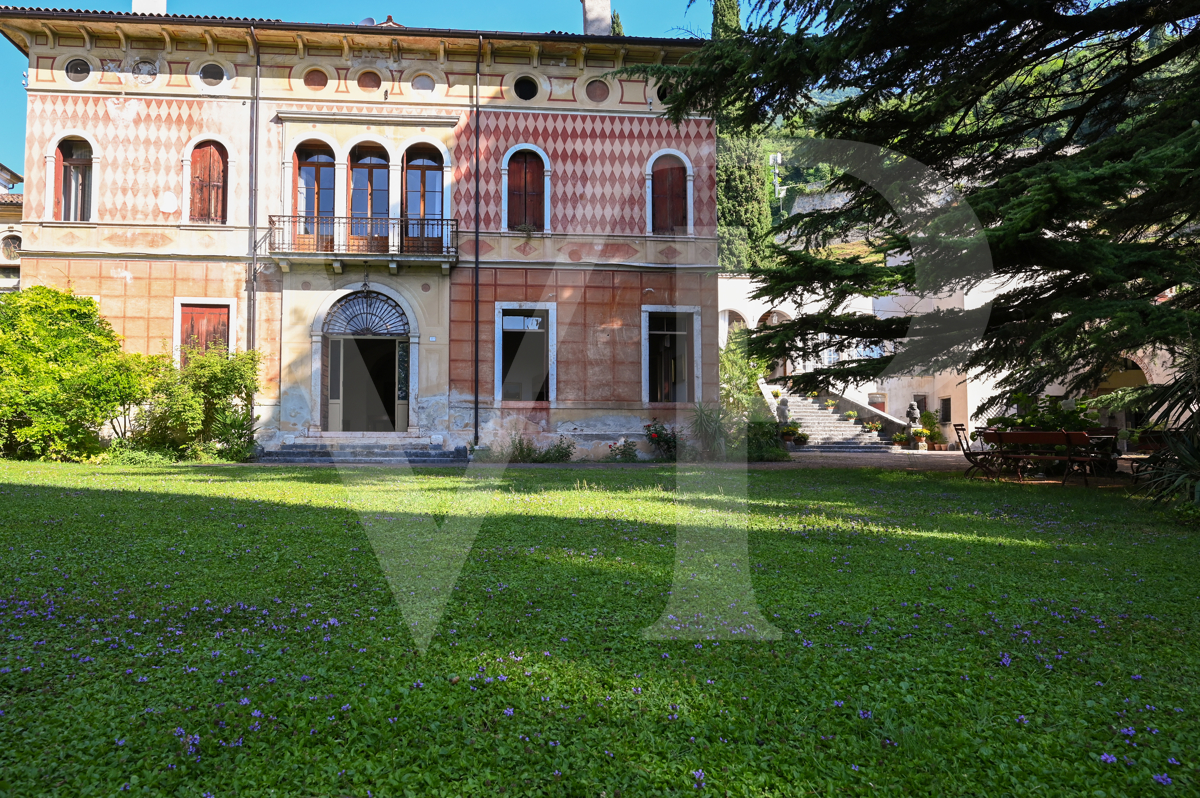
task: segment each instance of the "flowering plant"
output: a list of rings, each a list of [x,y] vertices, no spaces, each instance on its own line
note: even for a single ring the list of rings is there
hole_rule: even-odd
[[[862,426],[864,430],[871,432],[877,432],[881,430],[883,425],[881,421],[875,420],[863,422]]]
[[[927,437],[929,434],[928,430],[921,428],[912,428],[912,434],[915,438],[919,439]]]
[[[645,434],[647,439],[658,456],[670,460],[676,459],[679,443],[677,431],[654,418],[651,423],[644,425]]]
[[[891,440],[895,443],[902,444],[908,442],[909,436],[904,432],[897,432],[892,435]]]
[[[824,403],[827,409],[832,409],[837,405],[838,400],[830,398],[832,399],[826,399]]]
[[[857,419],[858,415],[857,411],[849,410],[843,414],[845,418],[852,421]]]

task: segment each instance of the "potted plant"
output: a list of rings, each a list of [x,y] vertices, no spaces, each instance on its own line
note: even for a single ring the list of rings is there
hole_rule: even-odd
[[[781,391],[778,389],[771,389],[771,395],[774,399],[778,400],[781,396]]]
[[[903,432],[897,432],[893,434],[891,439],[894,446],[904,446],[909,440],[909,436]]]
[[[825,400],[824,404],[827,409],[831,410],[838,404],[838,400],[830,398]]]
[[[819,391],[812,391],[807,394],[811,398],[817,398],[819,395]]]
[[[793,442],[795,445],[800,446],[806,445],[809,440],[809,434],[803,431],[799,431],[795,433]]]
[[[780,437],[787,442],[792,442],[799,432],[799,428],[793,424],[786,424],[780,427]]]
[[[872,432],[879,432],[882,428],[883,425],[881,421],[875,420],[868,421],[864,421],[862,426],[865,431]]]
[[[852,421],[856,420],[858,416],[858,411],[850,410],[844,412],[844,416],[847,420]]]

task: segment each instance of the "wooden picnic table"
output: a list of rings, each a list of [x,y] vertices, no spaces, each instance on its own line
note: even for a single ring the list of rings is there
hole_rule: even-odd
[[[1073,472],[1082,474],[1086,486],[1089,472],[1095,474],[1112,468],[1119,457],[1116,447],[1117,433],[1115,429],[1103,428],[1086,431],[1058,431],[982,429],[976,433],[981,448],[973,448],[964,424],[954,424],[955,431],[964,454],[970,465],[964,474],[982,473],[990,478],[998,477],[1004,467],[1014,467],[1019,480],[1024,480],[1024,469],[1042,462],[1066,462],[1062,483]]]

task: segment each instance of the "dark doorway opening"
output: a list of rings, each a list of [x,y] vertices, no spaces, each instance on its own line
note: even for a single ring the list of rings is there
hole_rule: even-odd
[[[343,431],[392,432],[396,431],[396,410],[397,344],[394,339],[355,338],[345,340],[343,372]]]

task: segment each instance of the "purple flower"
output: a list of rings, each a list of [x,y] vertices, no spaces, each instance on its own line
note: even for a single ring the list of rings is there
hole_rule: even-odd
[[[1017,718],[1017,722],[1023,724],[1028,724],[1028,721],[1025,715],[1019,715]]]
[[[872,715],[871,711],[867,710],[861,710],[857,713],[861,719],[871,719]]]
[[[1168,759],[1168,763],[1172,765],[1177,765],[1181,764],[1173,757]]]
[[[1117,760],[1115,756],[1108,753],[1105,753],[1100,756],[1101,761],[1107,763],[1115,763]]]
[[[1153,780],[1160,784],[1167,785],[1172,784],[1172,779],[1165,773],[1160,774],[1153,775]]]
[[[118,746],[122,746],[126,743],[125,739],[115,739],[115,744]]]
[[[1126,728],[1120,729],[1120,733],[1129,736],[1133,736],[1136,732],[1133,727],[1128,727]]]
[[[1142,676],[1140,674],[1136,674],[1131,677],[1133,681],[1134,680],[1141,680]]]
[[[512,708],[507,708],[503,711],[506,716],[512,716],[514,713],[514,709]]]
[[[854,771],[858,771],[860,769],[859,768],[856,764],[852,764],[850,768]]]
[[[835,707],[842,707],[844,704],[844,702],[840,700],[834,700],[834,703],[833,701]]]
[[[1011,662],[1011,658],[1009,654],[1001,652],[1000,664],[1005,667],[1010,666]]]

